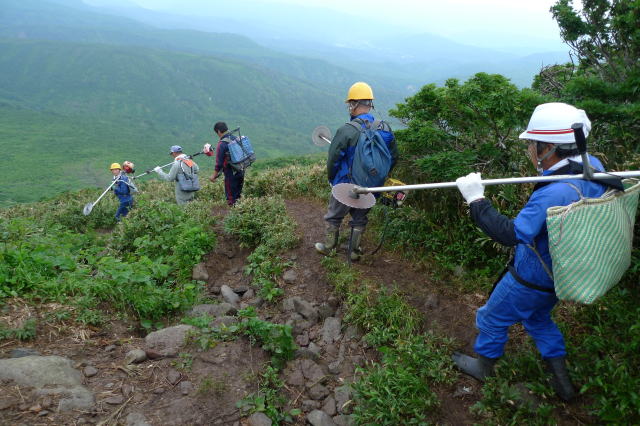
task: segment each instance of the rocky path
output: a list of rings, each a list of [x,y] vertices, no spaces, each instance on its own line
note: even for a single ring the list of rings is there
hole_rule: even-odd
[[[244,337],[204,348],[188,336],[194,328],[175,320],[166,327],[142,337],[143,333],[132,324],[116,319],[101,329],[45,320],[49,307],[44,305],[28,313],[40,323],[37,339],[27,344],[9,340],[0,346],[0,425],[42,424],[157,425],[197,424],[216,425],[267,425],[271,422],[261,412],[247,418],[236,406],[237,401],[256,390],[270,355]],[[288,214],[295,219],[301,242],[298,247],[284,254],[292,264],[278,284],[286,291],[280,303],[267,304],[257,296],[243,270],[249,250],[240,248],[234,240],[220,231],[216,249],[194,268],[193,277],[207,283],[207,296],[212,302],[194,307],[190,315],[206,314],[215,318],[210,327],[237,323],[236,311],[247,306],[255,307],[260,318],[275,323],[290,323],[299,350],[281,373],[289,409],[298,408],[304,413],[296,418],[297,424],[328,425],[351,424],[351,384],[356,378],[356,368],[376,359],[377,353],[363,341],[361,332],[343,322],[344,311],[339,299],[334,295],[312,244],[324,238],[323,204],[312,200],[297,199],[286,202]],[[481,297],[459,298],[444,291],[423,272],[418,271],[405,261],[384,252],[355,266],[366,276],[398,287],[424,316],[425,327],[454,338],[461,346],[468,345],[473,335],[473,311],[482,301]],[[462,377],[453,388],[438,391],[443,402],[442,417],[434,420],[444,424],[470,424],[468,407],[478,399],[478,385]],[[222,216],[227,212],[223,209],[213,213]]]

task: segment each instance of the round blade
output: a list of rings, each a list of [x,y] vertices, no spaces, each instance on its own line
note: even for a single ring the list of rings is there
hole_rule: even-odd
[[[312,140],[315,145],[322,147],[327,145],[331,143],[332,136],[329,128],[325,126],[317,126],[312,133]]]
[[[372,193],[363,194],[354,194],[352,191],[356,185],[347,183],[336,184],[332,189],[332,193],[335,199],[341,203],[353,208],[362,209],[367,209],[373,207],[377,201]],[[354,198],[355,195],[358,198]]]
[[[93,203],[90,202],[86,204],[83,209],[83,214],[86,216],[90,214],[93,208]]]

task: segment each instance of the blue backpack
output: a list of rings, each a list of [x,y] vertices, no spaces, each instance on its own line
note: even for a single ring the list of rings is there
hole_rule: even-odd
[[[391,132],[389,126],[385,123],[381,121],[377,121],[371,122],[359,119],[357,119],[348,123],[356,128],[360,133],[359,139],[355,148],[354,158],[350,172],[351,176],[351,182],[363,187],[378,187],[383,185],[390,170],[393,162],[393,158],[389,150],[385,141],[379,131]]]
[[[248,167],[255,161],[256,157],[249,138],[243,135],[239,137],[230,134],[226,139],[228,145],[230,160],[230,164],[233,169],[239,172],[243,172]]]

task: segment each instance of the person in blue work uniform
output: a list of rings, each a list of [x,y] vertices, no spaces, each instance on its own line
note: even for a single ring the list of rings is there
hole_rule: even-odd
[[[230,133],[225,122],[216,122],[213,131],[218,135],[219,139],[216,149],[216,156],[214,173],[210,178],[210,182],[215,182],[222,170],[224,177],[224,187],[226,200],[229,206],[233,206],[241,196],[244,180],[244,171],[235,169],[232,167],[228,145],[229,142],[238,139],[238,137]]]
[[[377,121],[371,113],[374,97],[372,89],[369,85],[363,82],[357,82],[349,88],[346,100],[351,122],[345,124],[338,129],[331,143],[328,155],[327,164],[328,180],[332,186],[342,183],[351,183],[351,168],[353,163],[355,151],[360,135],[359,126],[374,126],[385,142],[393,158],[391,169],[395,164],[398,157],[397,145],[392,131],[388,124],[382,121]],[[327,212],[324,218],[327,225],[326,232],[326,241],[316,243],[315,247],[318,252],[326,255],[337,246],[340,226],[346,214],[352,215],[349,225],[353,228],[351,245],[354,249],[351,254],[351,260],[357,261],[361,258],[362,252],[360,242],[368,221],[367,215],[370,209],[360,209],[352,208],[341,203],[331,195]]]
[[[477,358],[454,352],[453,361],[461,371],[481,381],[494,374],[494,365],[504,352],[504,347],[508,339],[508,328],[519,321],[533,339],[551,375],[551,384],[560,398],[568,402],[576,395],[566,367],[566,351],[563,336],[551,317],[551,312],[558,300],[554,292],[553,272],[546,223],[546,212],[549,207],[569,205],[583,197],[600,197],[606,190],[606,186],[596,181],[579,180],[559,181],[538,184],[524,207],[514,219],[510,219],[497,212],[489,200],[485,198],[480,173],[472,173],[456,180],[457,186],[469,206],[472,219],[487,235],[503,245],[516,247],[515,255],[506,272],[497,283],[486,304],[477,311],[476,324],[479,332],[474,347]],[[528,142],[528,153],[538,172],[543,175],[582,174],[582,160],[579,154],[571,126],[575,123],[582,123],[585,137],[592,126],[584,111],[563,103],[548,103],[540,105],[534,110],[527,128],[519,137]],[[604,171],[602,163],[590,155],[591,166],[598,171]]]
[[[117,181],[112,188],[114,193],[118,198],[120,202],[119,206],[116,212],[115,217],[118,222],[127,215],[133,203],[133,199],[131,185],[127,176],[122,170],[122,168],[119,163],[111,163],[110,170],[113,175],[113,180]]]

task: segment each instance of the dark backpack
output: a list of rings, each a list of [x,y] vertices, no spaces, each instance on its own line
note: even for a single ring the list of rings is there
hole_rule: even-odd
[[[363,187],[378,187],[383,185],[393,163],[393,158],[385,141],[379,131],[391,132],[389,127],[384,121],[375,121],[372,123],[365,120],[357,119],[348,123],[356,128],[360,133],[359,139],[355,148],[354,157],[350,172],[351,178],[351,182]]]
[[[182,160],[180,160],[180,166],[181,170],[176,177],[180,190],[187,192],[194,192],[200,190],[200,187],[198,175],[193,169],[193,166],[190,166]],[[183,164],[187,166],[190,170],[188,172],[183,168]]]

